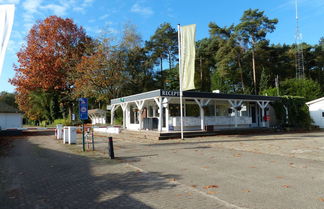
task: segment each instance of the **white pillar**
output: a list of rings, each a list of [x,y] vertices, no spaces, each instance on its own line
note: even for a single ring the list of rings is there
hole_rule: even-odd
[[[112,127],[114,123],[114,113],[116,106],[114,105],[112,105],[111,110],[111,123]]]
[[[142,114],[141,116],[142,112],[141,114],[145,101],[146,100],[142,100],[138,101],[135,101],[135,102],[137,106],[139,115],[138,114],[139,119],[138,117],[139,121],[139,130],[143,129],[142,128]]]
[[[205,122],[204,111],[203,107],[208,105],[208,104],[210,101],[210,99],[207,100],[203,99],[195,99],[195,100],[198,105],[200,109],[201,126],[201,130],[205,130]]]
[[[162,98],[160,97],[158,98],[154,98],[155,101],[158,106],[159,110],[159,116],[158,127],[158,131],[162,132],[160,131],[162,131],[163,117],[163,111],[162,102]]]
[[[236,129],[238,127],[237,118],[237,107],[238,109],[241,105],[243,101],[241,100],[228,100],[228,101],[231,105],[231,109],[234,110],[234,115],[235,113],[234,118],[234,125]]]
[[[156,106],[154,104],[152,108],[153,109],[153,113],[152,117],[156,117]]]
[[[122,103],[121,105],[123,112],[123,127],[125,130],[126,126],[126,111],[128,104],[129,103]]]
[[[205,124],[204,110],[203,107],[200,107],[200,111],[201,121],[201,130],[205,130],[204,126]]]
[[[165,107],[165,116],[166,130],[169,131],[169,107],[168,109],[169,105],[169,101],[168,98],[164,98],[162,102],[163,104],[164,109]]]
[[[262,113],[262,127],[265,127],[264,114],[264,109],[268,106],[269,102],[270,101],[257,101],[257,103],[261,109],[262,110],[261,115]]]

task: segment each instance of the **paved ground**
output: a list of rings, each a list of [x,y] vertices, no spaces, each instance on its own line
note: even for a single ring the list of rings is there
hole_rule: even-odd
[[[324,208],[324,190],[322,186],[324,182],[324,132],[313,133],[241,136],[223,136],[188,139],[184,141],[176,140],[153,142],[145,140],[114,140],[116,160],[107,160],[107,147],[106,138],[96,136],[96,152],[81,153],[80,135],[77,145],[64,145],[59,141],[54,140],[53,136],[31,136],[15,140],[14,147],[6,157],[0,157],[0,208],[259,208],[293,209],[304,208]]]

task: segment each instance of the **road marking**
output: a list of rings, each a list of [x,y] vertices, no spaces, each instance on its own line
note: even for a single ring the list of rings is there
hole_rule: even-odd
[[[169,181],[169,183],[174,184],[181,186],[185,189],[190,190],[194,192],[198,193],[206,197],[208,197],[216,200],[222,204],[223,206],[238,209],[249,209],[247,208],[239,207],[239,206],[232,204],[226,201],[221,199],[216,196],[212,195],[209,194],[199,190],[191,186],[190,186],[183,184],[176,180],[172,181]],[[129,163],[126,163],[126,165],[130,167],[143,173],[148,174],[148,172],[140,168]],[[163,179],[167,180],[166,178]],[[164,177],[159,177],[162,178]]]

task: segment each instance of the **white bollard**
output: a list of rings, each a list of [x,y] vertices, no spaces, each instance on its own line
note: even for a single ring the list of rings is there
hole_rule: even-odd
[[[58,124],[57,126],[56,124],[56,138],[58,139],[62,139],[63,137],[63,125],[62,124]]]
[[[76,138],[77,132],[76,134],[77,127],[73,127],[72,126],[68,127],[68,143],[71,144],[76,144]]]
[[[66,143],[68,143],[68,128],[69,127],[65,126],[63,128],[63,141],[64,145]]]

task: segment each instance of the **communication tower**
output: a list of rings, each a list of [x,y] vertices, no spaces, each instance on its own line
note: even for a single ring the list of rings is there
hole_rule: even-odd
[[[296,31],[295,38],[296,50],[295,59],[296,73],[296,77],[297,79],[301,79],[305,78],[305,73],[304,75],[305,70],[304,63],[303,49],[302,44],[302,34],[300,31],[299,25],[298,10],[298,2],[299,1],[295,0],[296,16]]]

